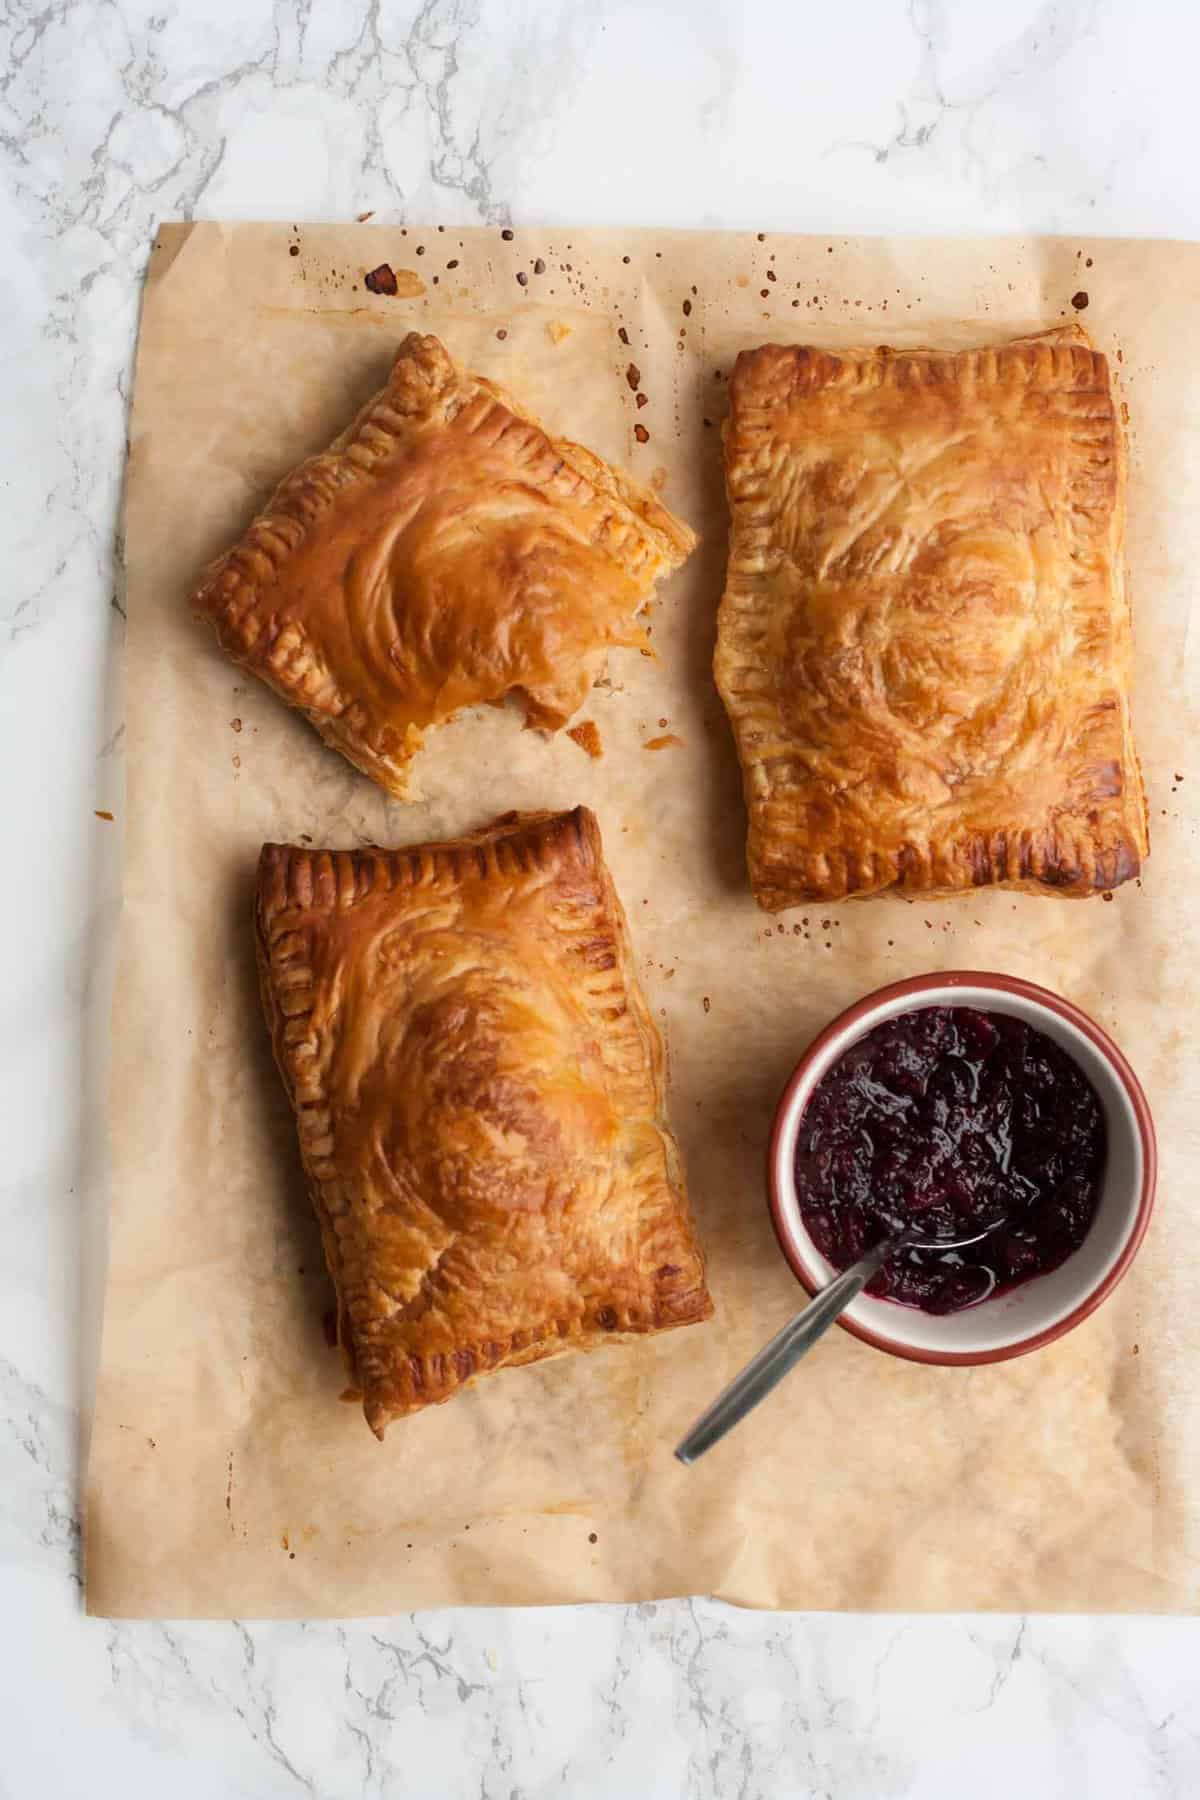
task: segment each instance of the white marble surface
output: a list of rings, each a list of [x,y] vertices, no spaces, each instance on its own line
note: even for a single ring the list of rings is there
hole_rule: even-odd
[[[94,1077],[115,908],[114,830],[93,809],[120,806],[115,526],[140,279],[155,223],[182,216],[446,221],[573,220],[827,230],[1049,230],[1200,236],[1194,124],[1200,22],[1177,0],[901,4],[899,0],[485,0],[4,0],[0,7],[0,218],[4,424],[0,485],[6,579],[0,592],[0,761],[5,823],[0,865],[0,1622],[0,1800],[56,1800],[77,1795],[270,1796],[746,1796],[1184,1796],[1200,1792],[1200,1625],[1191,1621],[755,1616],[700,1601],[622,1609],[449,1613],[343,1625],[105,1625],[80,1615],[77,1490],[102,1278],[104,1198],[90,1170],[99,1128]]]

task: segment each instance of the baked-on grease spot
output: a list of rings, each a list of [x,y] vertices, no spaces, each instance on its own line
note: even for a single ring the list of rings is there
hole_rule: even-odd
[[[1131,1355],[1136,1356],[1140,1354],[1140,1347],[1136,1342],[1131,1348]]]
[[[1089,294],[1084,290],[1078,290],[1071,298],[1071,304],[1074,309],[1078,311],[1088,308],[1089,303]]]
[[[528,277],[524,270],[516,272],[516,279],[519,285],[523,287],[528,286]]]
[[[622,344],[629,346],[630,341],[626,328],[622,326],[618,328],[618,337]]]
[[[506,339],[508,334],[506,329],[497,329],[496,336],[498,340],[503,341]]]
[[[446,265],[447,270],[451,270],[456,269],[459,265],[459,259],[454,258],[448,261]]]
[[[677,734],[667,733],[655,737],[644,742],[643,749],[654,751],[670,748],[683,746],[683,741]]]
[[[362,223],[366,222],[374,216],[374,209],[362,212],[357,215],[357,222]]]
[[[232,730],[236,733],[240,733],[243,727],[241,717],[235,717],[230,722]]]
[[[542,275],[546,269],[545,261],[540,257],[535,260],[533,267],[533,273],[536,275]]]
[[[1093,258],[1089,257],[1086,258],[1085,267],[1089,268],[1093,266]]]
[[[114,815],[110,810],[104,809],[94,809],[94,816],[101,820],[108,822],[114,822]]]
[[[692,311],[692,303],[690,299],[685,298],[682,304],[682,310],[685,316],[690,316]]]
[[[1105,891],[1102,895],[1102,900],[1106,902],[1112,902],[1114,897],[1113,893],[1110,891]]]
[[[598,729],[594,721],[586,720],[575,726],[568,728],[567,735],[586,752],[589,757],[599,760],[603,755],[603,748]]]
[[[422,244],[416,247],[416,255],[421,256],[425,254],[425,248]]]
[[[648,397],[644,392],[640,391],[636,394],[636,404],[639,410],[648,404]]]
[[[645,444],[649,442],[649,432],[642,424],[638,423],[634,425],[634,433],[635,437],[639,443]]]
[[[1130,416],[1127,403],[1123,401],[1120,404],[1120,415],[1123,424],[1128,425]]]
[[[396,296],[399,290],[395,273],[389,264],[384,263],[365,274],[364,285],[368,291],[379,295]]]
[[[702,997],[702,1003],[703,1009],[706,1014],[710,1012],[711,1008],[711,1000],[709,996],[706,995]]]
[[[636,391],[640,387],[641,377],[640,372],[636,365],[631,362],[628,366],[626,372],[626,380],[631,390]]]
[[[298,257],[300,254],[300,248],[298,244],[293,244],[289,246],[289,254],[294,257]]]
[[[766,273],[766,278],[769,283],[773,283],[778,279],[774,270],[768,269]]]
[[[500,234],[503,241],[512,241],[514,237],[513,229],[503,228]]]
[[[588,1539],[589,1543],[595,1545],[598,1541],[598,1535],[595,1531],[588,1533]]]

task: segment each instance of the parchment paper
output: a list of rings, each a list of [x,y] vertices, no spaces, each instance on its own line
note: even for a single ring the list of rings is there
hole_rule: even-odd
[[[444,1604],[639,1600],[699,1590],[758,1606],[833,1608],[1192,1609],[1200,1592],[1197,1213],[1197,830],[1195,566],[1200,562],[1200,246],[1083,240],[882,241],[628,232],[204,225],[164,228],[153,254],[140,338],[128,486],[127,795],[123,948],[113,1026],[111,1264],[89,1487],[87,1594],[91,1611],[115,1615],[353,1615]],[[718,428],[733,354],[763,339],[967,346],[1046,326],[1079,313],[1114,362],[1131,423],[1130,552],[1138,657],[1135,716],[1150,792],[1154,845],[1147,875],[1104,904],[982,894],[956,903],[859,902],[769,921],[753,907],[743,866],[744,818],[734,752],[709,671],[726,536]],[[652,1004],[670,1039],[671,1100],[718,1304],[713,1322],[644,1343],[503,1374],[373,1440],[321,1329],[330,1294],[256,994],[249,902],[262,839],[399,843],[465,830],[508,808],[584,803],[597,810]],[[655,481],[704,541],[652,613],[657,661],[619,652],[583,714],[599,726],[604,760],[489,711],[435,733],[418,766],[422,803],[391,803],[263,688],[227,663],[184,605],[198,568],[232,539],[295,460],[322,447],[382,380],[397,341],[413,326],[438,332],[459,360],[509,385],[548,424]],[[774,1246],[764,1198],[763,1153],[773,1103],[802,1046],[835,1011],[886,978],[950,966],[1002,968],[1049,984],[1091,1010],[1121,1041],[1148,1087],[1163,1150],[1157,1218],[1134,1272],[1093,1319],[1039,1355],[973,1371],[913,1367],[834,1332],[800,1372],[710,1458],[686,1471],[670,1455],[681,1430],[803,1297]],[[364,273],[387,261],[398,278],[395,298],[366,291]]]

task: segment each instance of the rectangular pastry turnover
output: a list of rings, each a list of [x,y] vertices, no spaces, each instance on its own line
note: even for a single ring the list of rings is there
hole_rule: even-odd
[[[1129,713],[1130,621],[1123,576],[1124,452],[1105,359],[1075,325],[994,347],[954,353],[762,347],[737,358],[724,440],[732,538],[714,669],[738,744],[749,816],[747,864],[763,909],[898,890],[952,895],[990,884],[1074,897],[1104,892],[1137,875],[1148,850],[1145,804]]]
[[[636,616],[662,578],[682,563],[695,542],[692,531],[630,477],[577,443],[553,437],[498,385],[458,368],[437,338],[411,333],[401,345],[387,384],[329,450],[294,469],[235,546],[207,569],[191,598],[192,612],[211,623],[224,650],[306,716],[328,743],[398,798],[409,797],[409,764],[428,730],[468,707],[519,700],[529,725],[556,731],[584,701],[606,648],[647,644]]]
[[[705,1319],[712,1310],[675,1142],[664,1118],[664,1050],[637,983],[624,915],[605,866],[596,819],[583,807],[570,813],[512,814],[470,837],[403,850],[322,851],[267,844],[260,855],[257,936],[263,1001],[279,1066],[295,1110],[302,1155],[338,1302],[339,1338],[376,1436],[394,1419],[450,1397],[489,1371]]]

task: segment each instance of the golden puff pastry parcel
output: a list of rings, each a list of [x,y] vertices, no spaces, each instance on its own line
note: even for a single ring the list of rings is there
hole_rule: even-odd
[[[662,577],[685,561],[695,534],[630,477],[577,444],[552,437],[496,384],[458,369],[438,339],[413,333],[403,341],[387,384],[328,451],[298,466],[234,547],[208,568],[190,599],[194,613],[210,621],[224,650],[310,720],[326,741],[395,796],[405,798],[409,763],[426,730],[470,706],[519,699],[529,725],[557,730],[581,704],[593,679],[597,654],[609,646],[645,646],[636,615]]]
[[[762,347],[739,356],[733,375],[724,451],[733,530],[714,668],[740,753],[749,823],[747,856],[753,890],[764,910],[892,890],[952,895],[990,884],[1074,897],[1106,891],[1138,874],[1148,850],[1146,810],[1129,713],[1130,618],[1123,573],[1124,451],[1105,359],[1075,325],[993,347],[957,352]]]
[[[262,996],[278,1063],[295,1110],[304,1165],[337,1295],[338,1334],[372,1430],[381,1438],[390,1421],[450,1397],[491,1371],[703,1320],[712,1310],[675,1141],[664,1119],[664,1049],[639,988],[622,909],[606,869],[594,815],[582,807],[572,812],[511,814],[467,838],[402,850],[323,851],[267,844],[260,855],[256,918]]]

